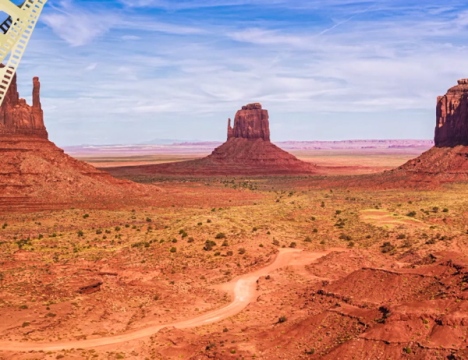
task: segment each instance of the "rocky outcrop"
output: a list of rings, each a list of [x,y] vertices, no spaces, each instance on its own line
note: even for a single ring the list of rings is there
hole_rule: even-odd
[[[44,122],[40,99],[40,84],[38,76],[33,78],[33,88],[32,95],[33,105],[31,106],[26,103],[25,99],[20,98],[17,89],[16,73],[15,74],[4,99],[3,103],[0,107],[0,135],[23,135],[32,136],[44,139],[48,139],[48,134],[45,127]]]
[[[437,112],[436,110],[437,122],[435,132],[435,147],[452,147],[460,145],[468,145],[468,79],[461,79],[456,86],[450,88],[446,94],[437,98]]]
[[[242,109],[237,112],[234,121],[234,126],[231,128],[231,119],[228,120],[228,139],[233,138],[241,138],[253,140],[256,139],[261,139],[265,141],[270,141],[269,118],[268,111],[263,109],[261,103],[253,103],[242,107]]]
[[[227,141],[216,149],[208,156],[201,159],[171,163],[107,169],[112,175],[132,177],[137,176],[142,178],[156,174],[171,175],[205,175],[209,176],[218,175],[228,176],[245,175],[275,175],[308,174],[316,172],[316,166],[310,163],[302,161],[270,142],[270,135],[268,113],[259,103],[253,103],[242,107],[236,114],[233,127],[228,119]]]
[[[19,97],[15,75],[0,109],[0,213],[4,211],[29,211],[47,209],[66,208],[71,206],[100,207],[112,206],[116,203],[128,203],[134,201],[138,202],[154,190],[138,184],[116,179],[105,172],[101,171],[86,163],[77,160],[65,154],[64,151],[48,140],[48,136],[44,123],[40,99],[40,82],[36,76],[33,81],[32,106],[28,105],[25,100]]]

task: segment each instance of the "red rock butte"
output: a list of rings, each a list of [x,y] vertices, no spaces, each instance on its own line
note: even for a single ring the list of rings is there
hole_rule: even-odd
[[[468,79],[461,79],[456,86],[450,88],[445,95],[437,97],[436,116],[436,124],[434,140],[435,146],[414,159],[410,160],[398,168],[379,174],[362,176],[333,181],[329,179],[330,185],[351,187],[406,188],[433,188],[445,183],[468,181]]]
[[[269,118],[268,111],[262,108],[262,104],[254,103],[242,107],[236,114],[233,127],[228,119],[227,141],[216,149],[207,157],[195,160],[172,163],[115,168],[105,169],[112,174],[124,176],[156,174],[165,175],[206,175],[287,175],[310,174],[316,172],[316,166],[310,163],[302,161],[270,142]]]
[[[0,107],[0,211],[17,209],[22,211],[57,208],[61,208],[81,203],[88,207],[98,207],[122,200],[127,196],[130,198],[144,191],[143,186],[126,181],[115,179],[107,173],[98,170],[92,166],[66,155],[64,151],[48,140],[48,135],[44,122],[43,111],[41,107],[39,78],[33,77],[32,106],[27,104],[25,100],[19,97],[15,75],[8,90],[3,103]]]
[[[436,109],[437,122],[435,132],[435,147],[452,147],[460,145],[468,145],[468,79],[461,79],[456,86],[450,88],[444,96],[439,96],[437,99],[437,111]]]

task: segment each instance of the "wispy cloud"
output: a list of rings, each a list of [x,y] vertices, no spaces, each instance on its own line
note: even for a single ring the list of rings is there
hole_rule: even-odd
[[[78,6],[70,0],[64,0],[55,5],[51,5],[52,11],[47,11],[42,17],[42,21],[52,28],[55,34],[73,46],[79,46],[87,44],[93,40],[109,31],[118,21],[118,16],[105,8],[97,6],[89,8]]]
[[[50,0],[42,21],[47,25],[38,27],[19,71],[21,93],[30,93],[30,77],[38,74],[41,78],[46,119],[52,138],[61,144],[95,142],[140,142],[159,137],[189,139],[219,139],[224,137],[225,121],[245,102],[260,101],[269,109],[273,128],[283,130],[272,134],[275,139],[322,139],[370,136],[379,137],[432,137],[435,98],[465,75],[467,52],[465,35],[468,24],[468,8],[461,1],[455,0],[442,4],[438,1],[388,0],[371,1],[359,0],[275,0],[179,0],[94,1]],[[331,124],[336,124],[335,129],[326,129]]]

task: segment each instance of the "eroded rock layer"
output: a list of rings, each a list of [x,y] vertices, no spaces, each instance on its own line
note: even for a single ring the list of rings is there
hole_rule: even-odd
[[[270,141],[269,119],[268,110],[262,109],[262,105],[258,103],[254,103],[243,106],[241,110],[237,111],[234,122],[234,127],[231,127],[230,118],[228,121],[228,140],[232,138],[257,139],[261,139],[265,141]]]
[[[457,80],[459,84],[449,89],[445,95],[437,98],[437,122],[435,132],[435,147],[452,147],[460,145],[468,145],[468,79]]]
[[[46,139],[49,137],[44,124],[43,113],[40,100],[40,84],[38,76],[33,78],[33,85],[32,98],[33,102],[32,106],[28,105],[24,99],[20,98],[17,89],[16,73],[6,94],[3,104],[0,107],[0,135],[26,135]]]

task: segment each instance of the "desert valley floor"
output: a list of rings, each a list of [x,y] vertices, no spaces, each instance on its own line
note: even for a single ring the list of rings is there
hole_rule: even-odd
[[[368,174],[396,167],[421,153],[422,149],[364,150],[301,151],[294,153],[300,158],[322,163],[330,175],[340,174],[339,186],[331,186],[325,174],[311,176],[237,177],[137,177],[132,179],[150,184],[152,191],[144,198],[117,205],[81,204],[73,208],[45,210],[1,207],[0,242],[0,359],[432,359],[467,359],[468,314],[468,260],[464,255],[468,240],[468,183],[443,184],[424,189],[359,186],[359,174]],[[96,166],[163,161],[174,154],[130,157],[123,154],[101,155],[94,153],[81,156]],[[185,159],[199,156],[187,153],[176,155]],[[352,179],[353,185],[348,188],[346,179]]]

